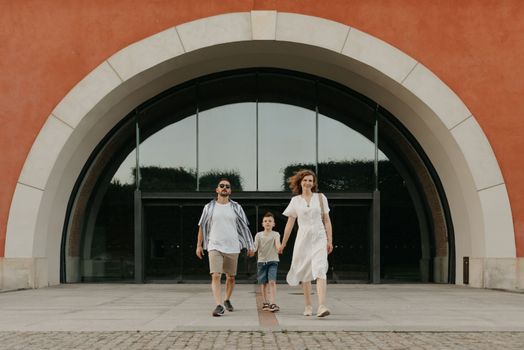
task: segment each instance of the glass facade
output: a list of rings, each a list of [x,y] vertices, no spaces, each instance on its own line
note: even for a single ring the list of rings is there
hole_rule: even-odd
[[[301,165],[305,167],[314,167],[316,162],[316,135],[315,112],[304,108],[277,103],[259,103],[259,110],[259,191],[284,191],[288,189],[285,183],[286,168]]]
[[[374,220],[381,222],[381,275],[383,279],[414,281],[420,280],[421,230],[414,203],[403,178],[387,154],[393,152],[387,140],[380,140],[380,114],[370,102],[337,86],[285,72],[260,70],[203,79],[169,91],[149,102],[133,116],[139,143],[132,151],[128,146],[116,159],[124,159],[117,164],[107,165],[107,180],[96,187],[83,215],[87,218],[83,227],[78,271],[68,271],[67,276],[78,274],[80,281],[133,280],[137,270],[135,252],[137,223],[135,210],[141,210],[140,239],[144,254],[140,262],[143,266],[144,280],[191,281],[208,279],[208,264],[195,256],[197,225],[203,206],[212,198],[218,178],[226,177],[232,180],[233,198],[241,203],[250,221],[253,234],[261,229],[260,222],[265,211],[274,212],[277,224],[276,229],[283,233],[286,218],[281,214],[291,196],[285,180],[299,168],[309,168],[317,172],[320,190],[327,195],[330,202],[335,249],[330,258],[329,280],[334,281],[370,281],[371,257],[370,237]],[[240,256],[238,280],[254,282],[256,261],[244,255]],[[381,193],[381,217],[373,217],[372,193],[377,190]],[[282,256],[278,277],[283,280],[291,260],[290,254]],[[137,208],[136,192],[141,195]],[[141,178],[137,182],[136,164]],[[128,134],[130,142],[137,136]],[[377,125],[379,138],[375,134]]]
[[[256,179],[256,103],[238,103],[212,108],[198,114],[198,171],[199,185],[198,190],[213,191],[216,186],[215,178],[224,176],[232,179],[236,191],[253,191],[257,190]]]

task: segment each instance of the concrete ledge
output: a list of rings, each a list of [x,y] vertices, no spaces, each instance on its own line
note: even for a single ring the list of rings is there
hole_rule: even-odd
[[[450,129],[462,122],[469,117],[471,117],[471,113],[459,97],[432,72],[421,64],[417,64],[405,79],[402,84],[438,115],[441,122],[445,124],[448,129]]]
[[[233,42],[252,40],[251,25],[251,13],[228,13],[230,14],[219,15],[201,19],[179,25],[176,29],[179,35],[184,51],[188,52],[215,45]]]
[[[497,165],[497,160],[493,151],[482,129],[474,117],[471,116],[450,130],[456,141],[460,147],[471,170],[477,190],[480,191],[490,187],[502,184],[504,180],[500,169]]]
[[[342,51],[343,54],[356,60],[366,64],[381,72],[398,83],[402,83],[403,79],[407,77],[417,64],[417,61],[385,42],[378,40],[367,34],[352,27],[349,32],[347,40]]]
[[[524,290],[524,258],[488,258],[470,257],[469,262],[469,286],[478,288],[499,289],[514,291]]]
[[[4,255],[5,258],[26,257],[31,257],[33,254],[34,241],[37,229],[39,226],[37,223],[38,212],[42,204],[43,190],[23,184],[17,183],[12,203],[9,214],[7,225],[7,233],[15,232],[6,236],[6,243]]]
[[[173,27],[141,41],[135,43],[121,50],[108,59],[108,61],[122,79],[123,81],[127,80],[140,73],[163,62],[180,55],[184,53],[184,50],[178,34]]]
[[[483,288],[484,284],[484,258],[471,258],[470,256],[469,263],[469,286],[479,288]]]
[[[45,124],[40,131],[32,147],[22,170],[20,177],[19,182],[42,190],[45,189],[46,184],[52,170],[53,165],[55,164],[60,152],[63,148],[65,143],[72,133],[72,127],[66,124],[61,120],[52,115],[47,120]]]
[[[442,257],[435,257],[433,260],[433,272],[434,282],[437,283],[447,283],[448,281],[448,258],[449,257],[446,256]]]
[[[517,256],[515,240],[513,232],[513,227],[511,210],[511,206],[505,184],[502,184],[479,191],[479,195],[482,205],[482,209],[485,220],[485,245],[484,254],[488,257],[508,258],[513,259]]]
[[[489,258],[485,260],[484,283],[485,288],[492,288],[509,290],[513,290],[517,288],[516,274],[517,272],[516,267],[517,259],[509,258]]]
[[[67,265],[66,274],[66,282],[69,283],[76,283],[81,282],[80,279],[80,257],[68,257],[70,256],[66,257],[66,267]]]
[[[292,42],[305,44],[323,48],[337,52],[341,52],[346,42],[350,27],[340,23],[316,17],[291,13],[281,13],[277,13],[276,36],[276,40]]]
[[[276,40],[276,33],[277,11],[252,11],[251,14],[252,36],[252,40]]]
[[[107,62],[103,62],[76,85],[53,110],[52,115],[59,119],[74,129],[80,124],[85,116],[112,91],[116,88],[121,85],[122,81],[113,68]]]
[[[47,266],[47,258],[0,258],[0,291],[6,291],[24,289],[32,289],[44,287],[48,285]]]
[[[522,290],[524,290],[524,258],[518,258],[517,261],[517,289]]]

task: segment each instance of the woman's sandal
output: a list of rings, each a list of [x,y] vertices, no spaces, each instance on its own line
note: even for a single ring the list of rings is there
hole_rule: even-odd
[[[262,304],[262,310],[266,311],[270,311],[271,310],[270,303],[265,302],[263,303]]]
[[[270,307],[270,311],[273,312],[278,312],[280,310],[279,306],[275,304],[271,304]]]

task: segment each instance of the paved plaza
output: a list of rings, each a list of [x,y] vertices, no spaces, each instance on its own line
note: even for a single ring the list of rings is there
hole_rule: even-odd
[[[69,284],[48,288],[0,293],[0,349],[220,349],[224,348],[269,349],[524,349],[524,294],[447,285],[428,284],[328,285],[329,304],[333,314],[326,318],[302,316],[303,300],[300,289],[278,284],[278,301],[282,310],[276,314],[259,311],[260,296],[256,292],[255,285],[237,284],[232,300],[236,310],[218,318],[211,317],[213,305],[209,284]]]

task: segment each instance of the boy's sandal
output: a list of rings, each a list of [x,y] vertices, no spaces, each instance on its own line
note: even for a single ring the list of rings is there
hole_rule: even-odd
[[[272,312],[276,312],[280,310],[279,306],[275,304],[271,304],[270,307],[270,311]]]
[[[262,310],[263,310],[267,311],[270,310],[270,304],[266,302],[265,301],[262,305]]]

